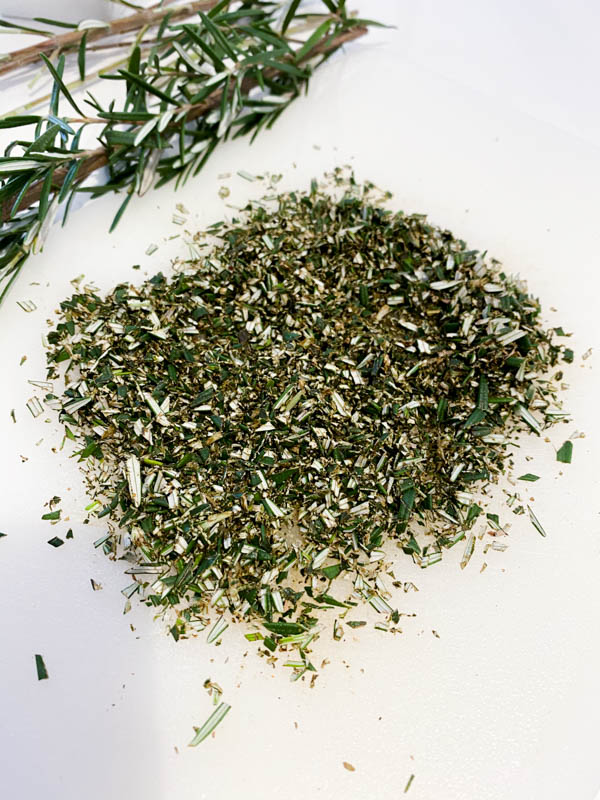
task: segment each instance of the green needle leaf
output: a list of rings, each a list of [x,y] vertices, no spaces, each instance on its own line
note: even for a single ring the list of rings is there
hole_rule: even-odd
[[[301,625],[296,623],[280,622],[264,622],[263,625],[270,632],[282,635],[288,635],[299,634],[305,632],[305,628]]]
[[[206,55],[210,58],[218,72],[225,72],[225,66],[223,62],[214,51],[201,37],[193,26],[184,24],[183,29],[192,41],[200,47]]]
[[[206,721],[201,728],[196,728],[196,734],[188,746],[195,747],[210,735],[215,728],[221,723],[231,708],[229,704],[222,702]]]
[[[49,207],[50,195],[52,188],[52,181],[54,173],[54,169],[53,167],[48,170],[43,183],[39,202],[38,213],[39,222],[42,222],[46,216]]]
[[[302,0],[291,0],[289,5],[288,10],[284,19],[282,27],[282,34],[284,34],[289,26],[294,17],[299,5]]]
[[[140,76],[123,69],[121,69],[117,72],[130,80],[129,81],[143,88],[147,91],[165,101],[173,104],[179,106],[180,102],[140,77]],[[116,76],[105,74],[102,77],[115,80]]]
[[[39,55],[45,63],[56,83],[68,101],[78,114],[85,116],[74,100],[59,74],[48,58],[43,53]],[[64,64],[64,55],[61,55],[61,58]]]
[[[13,128],[37,123],[41,121],[42,117],[35,115],[15,115],[0,119],[0,129]]]
[[[132,197],[134,193],[129,192],[119,208],[113,220],[109,229],[109,233],[113,231],[116,227]]]
[[[81,81],[85,80],[86,51],[87,43],[87,30],[83,35],[80,44],[78,54],[78,65],[79,73]]]

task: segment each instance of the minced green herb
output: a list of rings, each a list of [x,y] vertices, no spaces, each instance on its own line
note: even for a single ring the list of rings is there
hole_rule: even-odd
[[[35,658],[36,669],[38,680],[44,680],[49,678],[46,666],[42,655],[36,653]]]
[[[563,463],[571,463],[572,459],[573,449],[573,442],[567,439],[559,449],[556,454],[556,460]]]
[[[353,576],[356,594],[385,616],[393,613],[376,578],[385,561],[384,546],[392,540],[423,567],[440,561],[442,550],[461,540],[480,514],[477,493],[503,475],[515,435],[531,430],[537,435],[564,415],[557,404],[558,384],[550,372],[565,351],[540,324],[540,306],[521,282],[506,275],[497,264],[421,216],[390,212],[384,194],[337,171],[328,186],[276,195],[249,204],[233,221],[217,223],[208,232],[218,238],[209,256],[179,265],[171,280],[160,273],[138,287],[122,283],[103,298],[88,287],[61,304],[60,320],[49,336],[49,379],[66,370],[61,419],[79,434],[81,459],[97,517],[107,521],[109,531],[95,543],[109,553],[127,553],[137,566],[130,570],[148,605],[177,609],[176,638],[210,623],[211,611],[265,620],[269,644],[289,643],[301,649],[296,674],[312,668],[303,651],[314,632],[316,603],[339,575]],[[474,542],[468,535],[463,565],[472,553]]]

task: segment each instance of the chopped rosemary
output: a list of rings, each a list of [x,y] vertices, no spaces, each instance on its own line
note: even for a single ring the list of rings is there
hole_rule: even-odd
[[[390,212],[384,194],[337,169],[327,184],[251,202],[235,219],[212,226],[208,235],[217,239],[208,255],[178,265],[171,280],[160,273],[138,287],[122,283],[102,298],[88,285],[62,303],[58,325],[48,335],[48,380],[66,379],[61,401],[63,422],[78,434],[92,512],[108,521],[108,532],[93,544],[111,555],[125,555],[136,565],[127,597],[138,589],[146,604],[175,611],[174,639],[209,626],[207,641],[218,643],[232,616],[261,621],[266,632],[249,634],[270,652],[281,646],[294,646],[293,680],[314,669],[307,656],[319,609],[352,605],[335,599],[329,585],[339,576],[353,575],[355,600],[367,601],[390,622],[398,621],[380,582],[387,542],[394,541],[423,568],[439,562],[445,549],[464,539],[463,568],[472,556],[476,539],[471,530],[482,511],[476,495],[487,484],[497,482],[507,468],[511,442],[531,428],[538,435],[555,422],[560,384],[549,375],[565,351],[540,323],[540,305],[516,278],[422,216]],[[500,532],[498,515],[487,514],[487,522]],[[342,625],[334,622],[334,640],[343,637]],[[545,536],[530,508],[531,523]]]
[[[563,463],[571,463],[572,459],[573,447],[573,442],[567,439],[559,449],[556,454],[556,460]]]
[[[542,525],[533,511],[530,506],[527,506],[531,522],[535,529],[544,537],[547,535]]]
[[[49,540],[48,539],[48,544],[56,548],[60,547],[64,544],[64,540],[58,537],[54,537]]]
[[[192,747],[196,746],[209,736],[222,721],[232,707],[226,703],[222,702],[219,705],[206,721],[200,728],[194,728],[196,734],[188,746]]]
[[[48,679],[48,674],[46,666],[43,658],[41,654],[36,654],[35,657],[36,668],[38,680]]]

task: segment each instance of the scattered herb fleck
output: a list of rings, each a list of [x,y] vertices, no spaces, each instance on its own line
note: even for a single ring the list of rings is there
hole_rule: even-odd
[[[194,728],[196,734],[189,744],[190,748],[196,746],[209,736],[222,721],[229,711],[231,706],[223,702],[221,702],[215,711],[209,717],[202,727],[198,728]]]
[[[38,398],[35,396],[28,400],[26,405],[28,409],[34,418],[36,418],[43,413],[43,407],[40,402]]]
[[[64,542],[61,538],[57,537],[54,537],[49,540],[48,539],[48,544],[56,548],[61,547],[64,543]]]
[[[36,654],[35,659],[38,680],[48,679],[48,674],[46,666],[42,655]]]
[[[531,522],[537,531],[544,537],[547,535],[543,527],[533,511],[530,506],[527,506]],[[493,547],[495,545],[501,543],[494,543]],[[493,548],[498,549],[498,547]]]
[[[556,460],[560,462],[570,464],[572,460],[573,448],[573,442],[567,439],[559,449],[556,454]]]
[[[539,480],[539,476],[536,475],[531,473],[526,473],[520,476],[519,476],[518,480],[521,480],[530,482],[534,482],[538,480]]]

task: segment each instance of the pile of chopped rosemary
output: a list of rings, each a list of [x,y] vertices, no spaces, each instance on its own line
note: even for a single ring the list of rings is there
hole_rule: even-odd
[[[150,606],[176,609],[175,637],[208,623],[210,609],[263,621],[267,644],[308,642],[318,608],[337,603],[330,583],[342,574],[353,578],[356,592],[394,620],[394,613],[376,586],[386,543],[393,541],[424,566],[439,560],[443,549],[464,538],[482,510],[475,500],[486,484],[496,482],[506,467],[515,435],[529,428],[536,434],[564,416],[556,402],[561,373],[552,369],[566,352],[540,324],[540,304],[493,262],[420,216],[394,213],[384,207],[386,198],[370,184],[359,185],[338,169],[325,187],[313,183],[309,192],[288,192],[251,203],[231,222],[220,222],[208,230],[218,241],[207,257],[180,265],[170,280],[160,273],[138,287],[122,283],[104,298],[87,289],[61,304],[60,321],[49,335],[49,379],[66,367],[66,386],[59,405],[68,431],[75,427],[89,492],[109,527],[99,542],[107,553],[127,555],[135,563],[129,595],[139,591]],[[216,639],[227,624],[222,618],[209,638]]]

